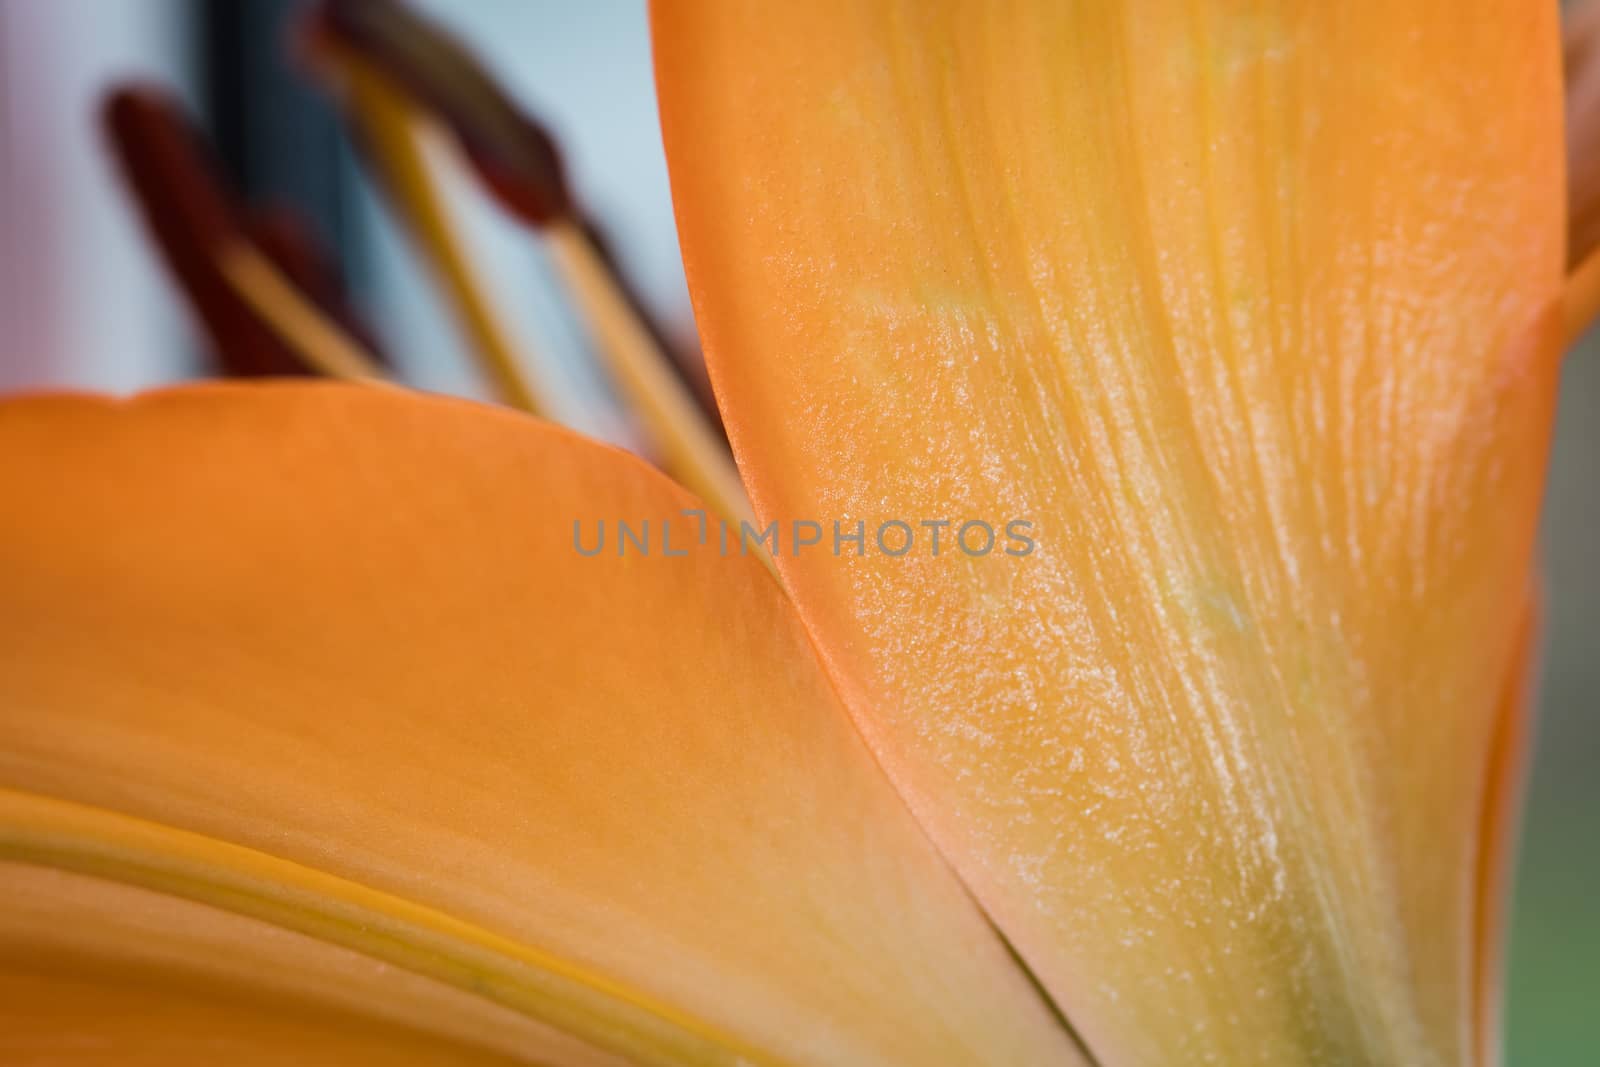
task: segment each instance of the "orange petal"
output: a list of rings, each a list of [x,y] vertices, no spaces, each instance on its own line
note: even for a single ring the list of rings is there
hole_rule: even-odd
[[[269,1010],[243,1005],[212,989],[170,984],[161,976],[138,974],[113,983],[96,974],[44,974],[0,972],[0,1049],[12,1064],[47,1064],[51,1067],[166,1067],[225,1063],[261,1067],[287,1063],[341,1067],[356,1064],[389,1067],[488,1067],[519,1062],[437,1044],[401,1028],[377,1028],[363,1022],[286,1007]]]
[[[1560,78],[1555,6],[1416,0],[1371,4],[1194,4],[1177,11],[1143,3],[865,4],[671,3],[653,13],[663,120],[689,282],[731,436],[760,518],[867,524],[867,554],[781,545],[780,569],[871,745],[932,834],[1104,1063],[1460,1063],[1471,1055],[1475,844],[1484,766],[1527,577],[1551,416],[1563,244]],[[873,533],[886,521],[950,523],[936,559],[925,527],[905,557],[879,552]],[[993,524],[1000,544],[979,559],[952,541],[969,519]],[[1011,520],[1031,521],[1032,552],[1003,533]]]
[[[0,498],[8,501],[0,552],[0,857],[135,885],[287,928],[480,995],[638,1063],[1074,1063],[1069,1040],[878,772],[822,677],[798,620],[759,563],[701,548],[684,558],[580,557],[573,549],[573,520],[671,518],[695,502],[638,461],[514,414],[389,390],[287,385],[187,390],[119,403],[63,397],[0,406]]]
[[[0,1061],[7,1063],[89,1064],[260,1063],[518,1063],[539,1053],[542,1062],[597,1067],[622,1063],[480,997],[389,966],[379,960],[264,922],[154,891],[48,868],[0,863],[0,1011]]]

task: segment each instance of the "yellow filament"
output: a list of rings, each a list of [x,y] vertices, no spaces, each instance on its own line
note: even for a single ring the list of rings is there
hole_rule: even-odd
[[[103,809],[0,787],[0,858],[55,868],[149,889],[263,920],[350,949],[484,997],[643,1064],[772,1064],[776,1061],[668,1005],[553,954],[411,901],[240,845]]]
[[[547,414],[551,407],[528,374],[508,326],[488,295],[489,289],[472,258],[431,164],[430,153],[438,153],[443,139],[437,128],[380,74],[355,57],[340,54],[340,66],[351,102],[372,152],[395,203],[449,295],[459,320],[498,395],[505,403],[534,414]]]
[[[1588,254],[1567,276],[1562,296],[1563,310],[1563,347],[1568,348],[1577,342],[1600,314],[1600,248]]]
[[[386,376],[383,370],[336,325],[332,323],[315,307],[258,251],[244,242],[232,242],[220,252],[219,263],[222,274],[240,298],[312,369],[333,378],[362,381],[384,381]]]
[[[627,300],[610,269],[582,229],[570,221],[560,221],[545,230],[557,266],[594,333],[598,349],[631,410],[641,418],[661,452],[668,470],[734,525],[754,521],[742,484],[730,457],[685,386]]]
[[[558,222],[545,229],[556,264],[595,335],[598,348],[630,411],[643,422],[669,471],[735,528],[754,521],[741,481],[725,448],[623,294],[618,282],[585,233],[571,222]],[[332,50],[350,98],[366,132],[373,155],[402,210],[436,267],[505,401],[538,414],[550,411],[527,377],[466,250],[436,182],[429,153],[449,147],[432,119],[381,73],[347,50]],[[755,552],[771,568],[766,552]]]

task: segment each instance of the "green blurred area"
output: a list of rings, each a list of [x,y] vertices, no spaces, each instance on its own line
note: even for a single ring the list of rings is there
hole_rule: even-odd
[[[1600,333],[1594,333],[1567,358],[1545,518],[1546,590],[1544,655],[1536,738],[1512,922],[1507,1029],[1508,1067],[1586,1067],[1600,1063],[1600,706],[1600,462]]]

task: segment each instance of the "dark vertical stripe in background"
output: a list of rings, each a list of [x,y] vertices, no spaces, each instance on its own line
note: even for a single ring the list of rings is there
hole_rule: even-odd
[[[334,257],[347,283],[359,293],[367,277],[362,252],[368,245],[356,205],[356,164],[334,105],[298,65],[292,38],[300,0],[194,0],[200,93],[206,123],[222,163],[251,205],[260,208],[288,207],[312,228],[320,244]]]

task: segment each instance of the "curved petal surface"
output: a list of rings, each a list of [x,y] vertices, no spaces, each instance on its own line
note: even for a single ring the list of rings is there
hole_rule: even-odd
[[[623,1061],[596,1052],[478,996],[392,968],[381,961],[256,919],[142,888],[48,868],[0,862],[0,989],[0,1061],[19,1064],[277,1064],[558,1064],[576,1067],[622,1067]]]
[[[1477,821],[1498,696],[1512,653],[1541,489],[1556,372],[1554,309],[1563,270],[1561,93],[1555,5],[1417,0],[1370,3],[710,3],[660,3],[654,13],[661,108],[684,253],[699,324],[731,437],[762,521],[865,524],[865,544],[781,545],[780,570],[871,745],[929,830],[1104,1063],[1462,1063],[1471,1060]]]
[[[695,501],[635,459],[511,413],[381,389],[310,385],[186,390],[119,402],[65,397],[0,405],[0,500],[0,856],[139,886],[286,927],[470,991],[639,1063],[1073,1063],[1065,1034],[877,769],[822,675],[801,626],[772,578],[752,558],[723,558],[710,546],[676,557],[576,553],[573,522],[662,521]]]

